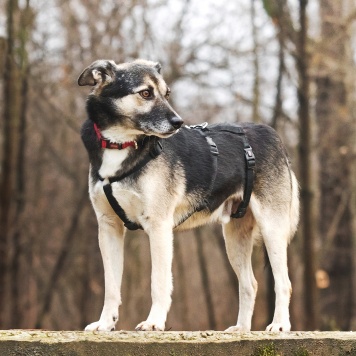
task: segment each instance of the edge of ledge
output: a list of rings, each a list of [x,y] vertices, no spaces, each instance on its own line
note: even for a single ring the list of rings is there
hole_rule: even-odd
[[[99,342],[152,343],[165,343],[194,342],[198,343],[217,342],[250,341],[298,340],[324,340],[328,339],[343,340],[356,340],[356,332],[352,331],[346,332],[321,332],[317,331],[313,332],[283,332],[279,333],[261,332],[256,331],[243,333],[233,332],[232,333],[217,331],[185,331],[147,332],[124,331],[102,332],[68,331],[25,330],[23,329],[12,329],[8,330],[0,330],[0,343],[4,341],[21,341],[28,342],[57,343],[80,342],[84,341]]]

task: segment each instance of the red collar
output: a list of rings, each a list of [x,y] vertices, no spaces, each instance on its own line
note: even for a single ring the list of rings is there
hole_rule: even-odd
[[[138,147],[137,141],[129,141],[121,143],[114,143],[107,139],[104,139],[96,123],[94,123],[94,127],[96,134],[101,146],[101,148],[113,149],[117,149],[119,150],[124,149],[131,146],[137,149]]]

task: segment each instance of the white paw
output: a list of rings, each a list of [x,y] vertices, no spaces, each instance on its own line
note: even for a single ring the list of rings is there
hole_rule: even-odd
[[[266,331],[273,332],[286,332],[290,331],[291,327],[290,323],[288,322],[284,323],[273,323],[267,326]]]
[[[243,326],[237,324],[236,326],[232,326],[226,329],[225,332],[249,332],[250,330],[250,328],[245,327],[241,327]]]
[[[164,331],[165,326],[163,322],[163,324],[146,321],[144,321],[137,325],[135,329],[137,331]]]
[[[115,329],[115,322],[106,323],[99,320],[99,321],[91,323],[85,327],[85,331],[114,331]]]

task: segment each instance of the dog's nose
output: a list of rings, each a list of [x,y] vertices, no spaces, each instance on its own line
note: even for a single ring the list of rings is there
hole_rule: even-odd
[[[170,124],[176,129],[178,129],[182,126],[183,122],[183,121],[179,116],[175,116],[170,119]]]

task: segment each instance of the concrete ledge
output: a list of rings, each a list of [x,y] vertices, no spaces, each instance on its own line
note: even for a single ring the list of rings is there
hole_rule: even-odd
[[[129,332],[125,331],[109,332],[92,332],[21,330],[6,330],[0,332],[0,355],[13,356],[27,356],[31,355],[40,356],[80,356],[110,356],[114,355],[127,356],[163,355],[172,356],[212,355],[217,356],[227,355],[276,356],[305,356],[310,355],[323,356],[356,355],[356,332],[303,332],[277,333],[258,332],[244,333],[229,333],[209,331],[201,332]]]

